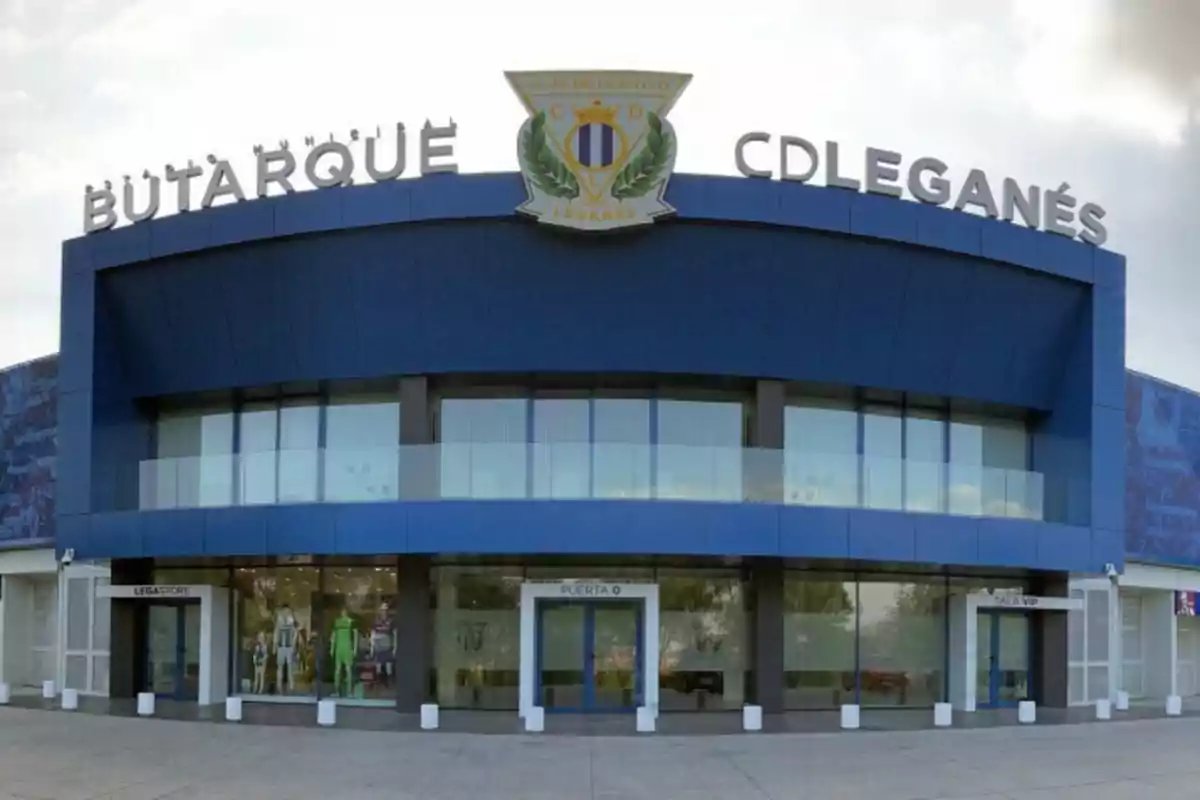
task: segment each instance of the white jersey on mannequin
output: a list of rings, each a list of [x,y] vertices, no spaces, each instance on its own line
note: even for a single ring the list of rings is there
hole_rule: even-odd
[[[276,613],[273,641],[275,653],[277,672],[276,691],[282,693],[284,685],[284,673],[286,668],[287,691],[291,694],[295,689],[296,648],[297,634],[297,626],[294,614],[288,606],[284,606]]]

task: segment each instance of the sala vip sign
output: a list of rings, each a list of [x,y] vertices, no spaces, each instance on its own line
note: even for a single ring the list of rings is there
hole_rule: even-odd
[[[518,159],[529,197],[517,210],[544,223],[580,230],[598,231],[646,224],[675,211],[663,198],[676,156],[676,136],[666,116],[692,79],[688,74],[616,71],[556,72],[510,72],[505,75],[530,115],[518,134]]]

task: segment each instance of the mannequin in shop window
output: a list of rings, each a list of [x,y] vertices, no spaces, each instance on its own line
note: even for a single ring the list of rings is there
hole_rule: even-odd
[[[285,684],[285,671],[287,691],[291,694],[295,689],[297,626],[296,619],[290,607],[286,604],[281,606],[276,616],[273,640],[274,653],[276,660],[276,693],[283,693]]]
[[[393,674],[396,652],[396,643],[393,629],[394,625],[388,602],[381,602],[372,625],[370,640],[370,657],[375,669],[374,679],[380,687],[390,687]]]
[[[358,646],[358,633],[353,619],[344,606],[339,615],[334,621],[329,651],[334,663],[334,694],[345,698],[352,696],[354,681],[354,664]]]
[[[252,653],[253,675],[253,693],[262,695],[265,691],[266,672],[269,655],[265,633],[259,632],[256,637]]]

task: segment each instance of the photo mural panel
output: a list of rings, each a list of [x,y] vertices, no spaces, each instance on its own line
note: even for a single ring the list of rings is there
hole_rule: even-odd
[[[1200,395],[1130,371],[1127,375],[1126,429],[1127,445],[1126,495],[1126,551],[1131,558],[1143,560],[1200,566]]]
[[[48,357],[16,366],[0,372],[0,452],[4,461],[0,473],[0,543],[53,537],[55,521],[54,512],[57,441],[57,391],[58,361],[56,357]]]

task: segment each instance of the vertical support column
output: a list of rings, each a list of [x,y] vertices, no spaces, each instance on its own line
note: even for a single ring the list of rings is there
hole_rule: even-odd
[[[135,697],[145,684],[146,613],[144,604],[131,600],[114,599],[111,604],[110,621],[110,697],[131,699]],[[111,584],[116,585],[149,584],[152,580],[153,561],[149,559],[114,560],[111,565]]]
[[[439,460],[431,445],[433,441],[427,377],[423,376],[407,376],[400,379],[399,391],[401,408],[400,415],[400,444],[402,448],[400,459],[400,497],[404,499],[436,499],[437,480]]]
[[[1068,611],[1042,611],[1034,614],[1032,620],[1033,627],[1031,644],[1033,669],[1033,698],[1038,706],[1050,708],[1067,708],[1069,701]],[[1069,597],[1068,575],[1058,573],[1045,576],[1033,582],[1033,594],[1048,597]]]
[[[784,624],[783,616],[784,572],[781,559],[753,559],[749,572],[750,586],[754,601],[751,651],[753,659],[754,681],[754,701],[767,714],[782,713],[784,709]]]
[[[403,555],[398,557],[398,585],[396,617],[397,656],[395,680],[397,711],[417,713],[427,698],[429,673],[432,664],[430,634],[430,560],[427,556]]]
[[[753,411],[747,437],[749,448],[743,460],[744,498],[752,502],[782,502],[784,498],[783,476],[784,472],[783,456],[785,384],[780,381],[761,380],[756,382]]]

